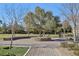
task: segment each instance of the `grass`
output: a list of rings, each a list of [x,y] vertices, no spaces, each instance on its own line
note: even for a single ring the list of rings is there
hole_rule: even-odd
[[[11,34],[0,34],[0,39],[7,38],[11,37]],[[28,34],[15,34],[15,36],[26,36]]]
[[[11,37],[11,34],[0,34],[0,38],[4,38]],[[56,38],[54,37],[59,37],[59,35],[57,34],[45,34],[48,35],[50,37]],[[15,34],[15,36],[28,36],[28,34]],[[39,34],[32,34],[31,32],[30,36],[39,36]],[[65,35],[72,35],[74,33],[68,33]]]
[[[14,47],[10,49],[5,49],[5,47],[0,47],[0,56],[22,56],[28,49],[28,47]]]
[[[0,39],[6,38],[10,38],[11,36],[11,34],[0,34]],[[15,37],[26,36],[28,36],[28,34],[15,34]],[[30,34],[30,36],[38,36],[35,34]]]
[[[6,38],[10,38],[11,36],[11,34],[0,34],[0,39]],[[45,34],[52,38],[58,38],[59,36],[60,35],[51,34],[47,35],[49,34]],[[27,34],[15,34],[15,37],[23,36],[27,36],[29,35]],[[29,36],[39,36],[39,34],[30,34]]]
[[[49,34],[49,37],[54,38],[59,38],[59,35],[58,34],[54,35],[56,34]]]
[[[0,40],[4,38],[10,38],[11,36],[11,34],[0,34]],[[59,38],[59,35],[57,34],[48,34],[44,35],[47,36],[51,38]],[[23,36],[27,36],[29,35],[27,34],[15,34],[15,37]],[[39,34],[30,34],[29,36],[39,36]],[[72,33],[67,33],[70,34]]]

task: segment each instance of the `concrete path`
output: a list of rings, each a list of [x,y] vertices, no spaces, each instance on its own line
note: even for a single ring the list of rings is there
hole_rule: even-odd
[[[67,50],[68,49],[60,48],[32,48],[27,55],[28,56],[73,56],[74,54]]]
[[[31,46],[32,47],[28,54],[26,55],[29,56],[70,56],[75,55],[73,53],[64,48],[62,48],[60,47],[60,43],[64,41],[39,41],[33,39],[33,38],[31,39],[25,39],[17,40],[13,41],[13,46],[17,46],[18,48],[18,46],[22,47]],[[9,46],[10,45],[10,41],[0,41],[0,46]]]
[[[57,47],[59,44],[60,46],[60,41],[56,42],[58,41],[40,41],[34,40],[33,38],[31,39],[25,39],[17,40],[13,41],[13,46],[26,46],[39,47],[47,47],[45,46],[52,47]],[[10,45],[11,41],[0,41],[0,46],[4,45],[8,46],[6,45]],[[54,45],[56,46],[52,46],[53,45]]]

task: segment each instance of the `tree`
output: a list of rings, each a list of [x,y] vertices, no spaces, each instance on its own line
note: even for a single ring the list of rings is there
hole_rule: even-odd
[[[58,16],[54,16],[55,26],[55,30],[54,28],[55,34],[61,32],[61,27],[60,18]]]
[[[34,28],[33,27],[33,18],[34,14],[32,12],[28,12],[26,16],[24,18],[25,25],[27,26],[26,29],[27,33],[28,31],[28,35],[29,37],[30,29]]]
[[[2,24],[2,21],[0,19],[0,24]]]
[[[18,30],[19,32],[19,23],[18,25],[17,20],[15,20],[13,26],[14,31],[16,34]]]
[[[2,21],[0,19],[0,34],[2,31],[2,26],[1,28]]]
[[[66,20],[64,20],[62,25],[64,30],[64,32],[68,32],[71,31],[71,29],[70,31],[71,27],[68,21]]]
[[[46,22],[45,26],[47,26],[45,28],[50,32],[55,31],[56,26],[56,22],[54,16],[53,17],[52,12],[48,11],[46,13]]]
[[[7,32],[7,27],[6,23],[3,23],[2,26],[2,32],[6,34]]]
[[[36,25],[38,26],[35,26],[39,28],[38,29],[40,36],[41,36],[42,31],[45,32],[45,30],[43,26],[45,25],[45,11],[39,7],[37,7],[35,8],[35,12],[36,22],[37,20]]]
[[[30,29],[33,29],[38,31],[41,37],[41,34],[46,34],[44,33],[48,31],[49,32],[55,31],[58,26],[59,26],[59,21],[60,23],[59,18],[58,16],[53,16],[52,12],[50,11],[45,12],[44,9],[39,8],[41,7],[36,7],[35,9],[35,13],[29,12],[27,14],[24,18],[24,21],[27,27],[27,31],[29,32],[30,32]],[[28,31],[28,30],[29,30],[29,31]]]
[[[74,33],[73,31],[74,37],[74,41],[75,43],[76,39],[77,34],[76,36],[77,33],[76,26],[78,21],[79,13],[79,4],[75,4],[69,3],[71,4],[63,4],[62,6],[63,8],[61,10],[63,16],[68,20],[69,20],[69,23],[70,21],[73,27]]]
[[[5,14],[4,17],[6,15],[8,19],[10,22],[10,26],[12,35],[11,40],[10,49],[12,46],[13,42],[13,38],[15,34],[15,29],[13,28],[18,28],[16,26],[16,22],[20,23],[20,22],[23,18],[25,14],[23,13],[27,11],[27,7],[25,10],[23,7],[18,8],[19,5],[15,7],[10,7],[14,5],[15,4],[11,4],[8,6],[7,4],[5,8],[4,6],[4,10]]]
[[[43,37],[46,32],[52,33],[50,32],[54,31],[55,32],[58,26],[59,27],[60,26],[59,21],[60,23],[59,18],[58,16],[53,16],[52,12],[50,11],[45,12],[45,10],[39,7],[36,7],[35,9],[35,13],[29,12],[27,14],[24,18],[24,21],[27,28],[28,33],[30,33],[31,30],[33,30],[35,31],[33,32],[38,31],[41,37],[43,34]]]
[[[47,11],[45,14],[45,11],[39,7],[36,7],[36,11],[35,9],[36,12],[37,20],[39,20],[39,24],[40,28],[38,29],[42,29],[39,31],[43,30],[43,32],[48,31],[48,32],[52,32],[54,30],[55,31],[56,26],[57,28],[58,21],[55,21],[59,19],[58,17],[53,16],[52,12],[51,11]]]
[[[64,38],[66,33],[66,32],[70,30],[72,29],[70,29],[71,27],[68,21],[66,20],[64,20],[62,26],[64,33]]]

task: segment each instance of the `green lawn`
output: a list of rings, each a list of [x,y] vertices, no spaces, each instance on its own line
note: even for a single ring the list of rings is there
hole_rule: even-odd
[[[0,39],[6,38],[10,38],[11,36],[11,34],[0,34]],[[24,36],[28,36],[28,34],[15,34],[15,37]],[[30,34],[30,36],[38,36],[35,34]]]
[[[7,38],[11,37],[11,34],[0,34],[0,39]],[[26,36],[28,34],[15,34],[15,36]]]
[[[0,39],[7,38],[11,37],[11,34],[0,34]],[[49,37],[51,37],[55,38],[60,37],[58,35],[50,34],[49,33]],[[15,37],[20,36],[28,36],[28,34],[15,34]],[[30,36],[39,36],[39,34],[30,34]],[[46,35],[48,35],[47,33]]]
[[[11,34],[0,34],[0,39],[7,38],[11,37]],[[54,35],[56,34],[46,34],[46,36],[53,38],[58,38],[60,36],[58,34]],[[15,34],[15,37],[20,36],[27,36],[29,35],[27,34]],[[39,34],[30,34],[29,36],[39,36]],[[71,34],[70,32],[69,34]]]
[[[58,38],[60,36],[58,34],[54,35],[56,34],[50,34],[49,37],[54,38]]]
[[[4,47],[0,47],[0,56],[11,56],[9,55],[14,56],[21,56],[27,51],[29,47],[14,47],[10,49],[7,49],[7,46],[6,48]]]

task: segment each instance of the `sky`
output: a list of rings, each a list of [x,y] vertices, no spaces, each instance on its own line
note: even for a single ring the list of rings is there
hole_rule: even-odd
[[[5,15],[5,11],[9,10],[10,8],[14,8],[18,11],[15,12],[19,15],[20,14],[24,15],[28,13],[27,12],[31,11],[34,12],[35,8],[38,6],[43,9],[46,11],[44,12],[48,11],[52,11],[52,14],[55,16],[59,16],[61,21],[63,21],[62,17],[61,16],[60,7],[61,9],[61,4],[49,3],[24,3],[26,4],[22,3],[17,3],[13,4],[9,3],[5,4],[7,3],[2,3],[4,4],[0,4],[0,17],[1,19],[3,15],[6,16],[4,21],[3,19],[3,23],[5,20],[8,24],[9,20],[9,18],[8,20],[6,15]],[[27,10],[26,11],[26,12],[23,11]],[[7,8],[8,8],[8,9],[7,10]]]

